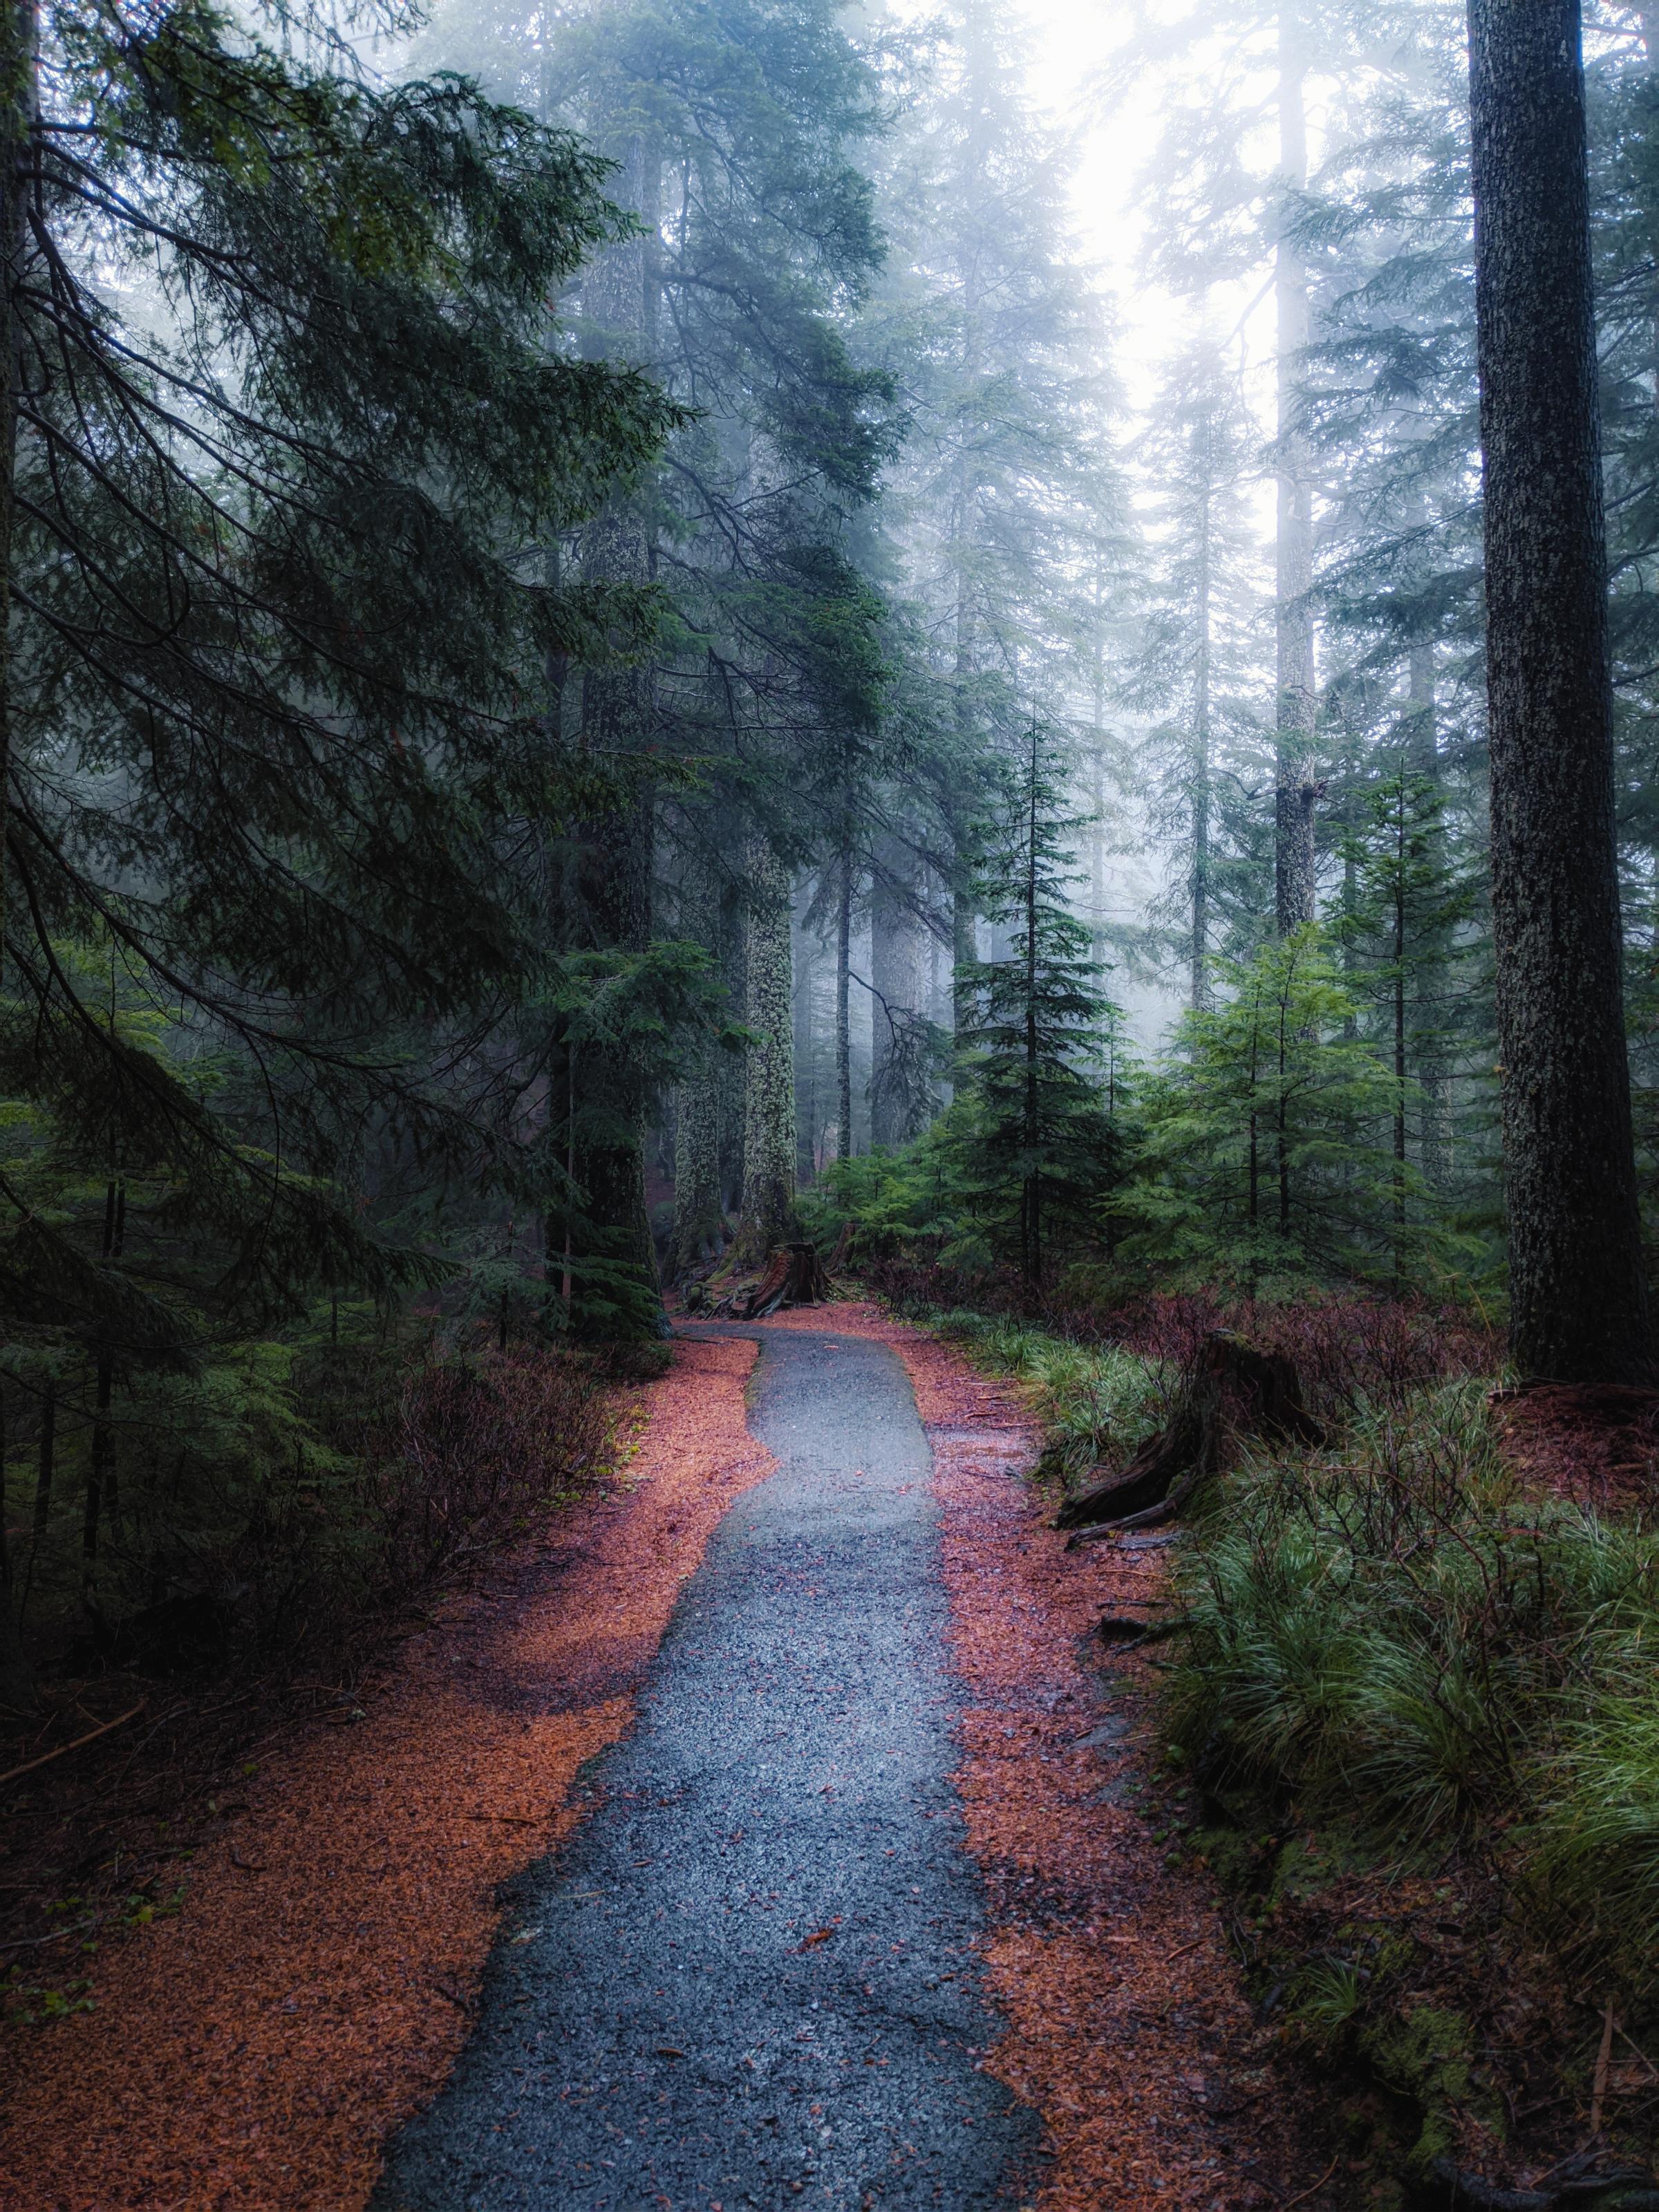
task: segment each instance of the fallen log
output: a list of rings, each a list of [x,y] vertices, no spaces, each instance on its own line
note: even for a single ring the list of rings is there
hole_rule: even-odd
[[[1071,1530],[1110,1524],[1114,1528],[1148,1528],[1174,1517],[1203,1481],[1219,1469],[1245,1434],[1316,1445],[1324,1441],[1324,1428],[1303,1406],[1295,1364],[1283,1353],[1263,1352],[1231,1331],[1210,1332],[1182,1385],[1169,1426],[1145,1440],[1121,1474],[1064,1502],[1054,1525]]]

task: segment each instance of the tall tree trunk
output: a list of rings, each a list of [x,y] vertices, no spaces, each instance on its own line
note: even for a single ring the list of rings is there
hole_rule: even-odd
[[[38,30],[35,8],[10,0],[0,15],[0,372],[4,391],[0,396],[0,977],[4,974],[9,881],[6,859],[12,733],[10,613],[21,325],[19,298],[27,245],[27,201],[32,188],[32,135],[36,113]],[[0,1530],[0,1700],[17,1711],[32,1711],[35,1702],[32,1674],[22,1655],[17,1614],[14,1612],[10,1554],[3,1527]],[[5,1517],[3,1411],[0,1408],[0,1523]]]
[[[1450,951],[1449,930],[1438,928],[1426,950],[1430,957],[1426,971],[1432,1000],[1425,1010],[1427,1037],[1419,1054],[1418,1077],[1423,1098],[1420,1142],[1423,1173],[1432,1189],[1444,1190],[1450,1181],[1449,1079],[1443,1026],[1444,1016],[1439,1002]],[[1431,641],[1421,641],[1412,647],[1408,665],[1408,708],[1410,725],[1406,758],[1411,775],[1423,779],[1437,798],[1442,786],[1438,749],[1434,647]],[[1434,878],[1437,884],[1446,863],[1444,836],[1437,828],[1431,848]]]
[[[1197,552],[1194,708],[1189,806],[1191,834],[1189,1005],[1194,1011],[1205,1010],[1211,1003],[1208,957],[1211,821],[1212,680],[1213,602],[1212,512],[1215,489],[1213,424],[1206,418],[1197,425],[1194,441],[1200,444],[1200,490]]]
[[[1409,808],[1406,786],[1401,786],[1397,811],[1393,928],[1393,1033],[1395,1091],[1394,1124],[1395,1257],[1395,1275],[1403,1275],[1404,1234],[1407,1218],[1407,880]]]
[[[654,1296],[658,1277],[645,1192],[646,1098],[634,1050],[622,1043],[595,1045],[579,1054],[576,1170],[594,1250],[623,1265]],[[636,953],[647,950],[653,933],[654,800],[643,787],[631,799],[577,826],[574,938],[579,944]],[[608,249],[589,272],[584,301],[592,342],[612,358],[648,367],[655,350],[657,159],[637,134],[626,142],[621,176],[612,189],[641,217],[642,234]],[[641,752],[650,742],[654,725],[653,685],[647,664],[587,670],[582,686],[582,741],[585,752],[606,763]],[[641,585],[650,580],[655,563],[647,507],[636,495],[614,498],[585,532],[582,568],[588,582]]]
[[[1576,1382],[1638,1380],[1654,1370],[1637,1196],[1622,996],[1604,529],[1588,203],[1581,19],[1577,0],[1468,0],[1481,428],[1484,456],[1493,917],[1509,1228],[1512,1355],[1524,1372]]]
[[[795,1112],[791,993],[791,907],[789,872],[768,839],[757,834],[750,842],[745,874],[749,891],[744,1024],[753,1035],[744,1056],[744,1172],[738,1243],[741,1259],[753,1264],[799,1233],[795,1206]]]
[[[849,981],[855,866],[850,834],[844,838],[838,868],[835,992],[835,1047],[836,1092],[837,1158],[847,1158],[854,1152]]]
[[[33,0],[0,0],[0,373],[4,390],[0,395],[0,976],[4,970],[9,880],[7,857],[12,732],[10,614],[19,402],[23,331],[19,294],[27,256],[27,202],[33,189],[33,130],[38,111],[38,14]]]
[[[955,575],[954,638],[955,720],[958,748],[963,763],[973,757],[978,732],[975,684],[979,673],[979,629],[975,562],[981,489],[975,441],[970,434],[964,438],[957,458],[955,491],[951,524]],[[972,1027],[973,1010],[968,1001],[968,973],[977,955],[975,878],[979,857],[974,844],[969,805],[964,803],[951,824],[955,842],[951,889],[952,928],[951,1028],[958,1040]],[[979,272],[970,259],[961,270],[962,373],[963,392],[974,393],[981,361]],[[969,174],[975,174],[984,104],[975,97],[970,103],[971,123],[963,156]]]
[[[1105,588],[1098,564],[1091,580],[1091,607],[1090,789],[1091,842],[1090,853],[1091,954],[1095,962],[1104,963],[1106,953],[1105,913],[1106,892],[1105,787],[1104,783],[1106,733],[1104,725],[1106,674],[1104,623]]]
[[[726,1228],[720,1190],[719,1151],[720,1096],[718,1060],[727,1056],[708,1037],[698,1037],[690,1045],[676,1101],[673,1222],[665,1271],[670,1280],[679,1281],[697,1267],[718,1257],[726,1244]],[[696,855],[688,862],[681,895],[680,935],[714,951],[719,928],[718,899],[706,865]]]
[[[1033,1288],[1041,1285],[1043,1263],[1042,1174],[1037,1160],[1041,1139],[1039,1042],[1037,1006],[1038,941],[1038,769],[1036,731],[1033,725],[1028,788],[1026,868],[1023,897],[1025,976],[1024,1146],[1027,1164],[1023,1205],[1023,1260],[1025,1279]]]
[[[818,946],[810,932],[798,927],[793,933],[792,1001],[793,1081],[795,1085],[796,1165],[797,1183],[810,1180],[816,1170],[822,1121],[817,1088],[813,1016],[818,962]]]
[[[719,1174],[722,1202],[727,1216],[735,1218],[742,1209],[744,1175],[745,1055],[722,1051],[717,1061]],[[721,959],[726,1003],[740,1012],[746,1008],[749,921],[745,892],[740,888],[728,890],[721,901],[720,922]]]
[[[48,1537],[55,1469],[57,1382],[54,1376],[48,1377],[42,1396],[29,1554],[20,1607],[20,1619],[26,1611],[37,1566],[42,1559]]]
[[[1277,927],[1282,935],[1314,919],[1316,897],[1314,749],[1316,686],[1313,621],[1309,601],[1313,579],[1311,466],[1295,385],[1310,335],[1309,276],[1304,255],[1294,234],[1297,195],[1307,184],[1307,149],[1304,94],[1306,64],[1304,29],[1295,6],[1286,4],[1279,18],[1279,157],[1284,197],[1275,260],[1278,416],[1276,596],[1277,727],[1275,768],[1275,881]]]
[[[972,891],[967,882],[960,880],[952,886],[951,919],[952,938],[952,1024],[959,1040],[973,1025],[974,1010],[969,1001],[968,975],[977,957],[977,908]],[[965,874],[964,863],[959,859],[958,868]]]
[[[3,1377],[0,1377],[0,1705],[14,1711],[31,1710],[35,1703],[32,1673],[22,1650],[8,1517],[8,1502],[6,1480],[7,1410]]]
[[[916,1094],[915,1025],[925,1017],[927,1000],[927,929],[919,909],[921,866],[908,840],[897,834],[884,836],[878,846],[872,902],[872,987],[875,994],[874,1024],[875,1053],[871,1081],[872,1139],[875,1145],[900,1145],[920,1132],[926,1116]]]

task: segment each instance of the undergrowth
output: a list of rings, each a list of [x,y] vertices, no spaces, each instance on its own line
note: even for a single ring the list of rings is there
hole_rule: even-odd
[[[90,2002],[77,1966],[104,1939],[175,1909],[197,1831],[261,1746],[323,1716],[340,1726],[362,1718],[361,1689],[436,1592],[484,1566],[499,1547],[604,1475],[613,1462],[614,1411],[604,1382],[654,1372],[654,1346],[623,1371],[586,1353],[432,1335],[410,1346],[347,1325],[276,1365],[268,1348],[243,1372],[194,1382],[197,1403],[217,1389],[222,1414],[158,1450],[155,1408],[140,1402],[114,1432],[108,1460],[118,1476],[93,1573],[78,1540],[89,1442],[84,1433],[53,1437],[52,1485],[42,1493],[40,1441],[9,1470],[41,1706],[0,1749],[0,1770],[15,1769],[0,1816],[0,2026],[44,2025]],[[77,1747],[91,1721],[115,1724]]]
[[[1525,1923],[1575,1973],[1592,1972],[1644,2006],[1659,1992],[1659,1536],[1564,1501],[1523,1496],[1498,1453],[1480,1384],[1464,1381],[1427,1392],[1401,1415],[1355,1421],[1335,1450],[1299,1461],[1259,1456],[1214,1487],[1173,1571],[1187,1630],[1164,1693],[1165,1726],[1214,1793],[1241,1789],[1307,1823],[1345,1827],[1357,1842],[1404,1856],[1470,1845],[1490,1860]]]
[[[1586,2151],[1596,2055],[1610,2002],[1618,2034],[1583,2187],[1632,2153],[1648,2159],[1659,2026],[1659,1538],[1643,1520],[1527,1490],[1505,1457],[1487,1399],[1497,1362],[1485,1333],[1413,1309],[1337,1301],[1322,1308],[1197,1310],[1185,1301],[1148,1302],[1081,1340],[1011,1314],[931,1316],[987,1365],[1023,1380],[1048,1431],[1047,1468],[1074,1488],[1102,1466],[1115,1472],[1163,1419],[1183,1362],[1203,1328],[1226,1322],[1292,1357],[1328,1437],[1320,1450],[1245,1448],[1232,1471],[1212,1484],[1170,1554],[1180,1632],[1155,1657],[1170,1810],[1188,1854],[1217,1886],[1261,2016],[1340,2093],[1329,2109],[1364,2202],[1388,2205],[1445,2185],[1452,2171],[1536,2177],[1565,2152]]]

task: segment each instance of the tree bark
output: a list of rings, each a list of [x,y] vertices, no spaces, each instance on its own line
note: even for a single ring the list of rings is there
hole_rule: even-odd
[[[1275,763],[1275,881],[1277,927],[1284,935],[1314,919],[1316,904],[1315,812],[1317,792],[1312,772],[1316,701],[1314,631],[1309,599],[1313,580],[1311,466],[1295,385],[1310,335],[1309,280],[1304,258],[1294,234],[1295,195],[1306,186],[1307,155],[1304,88],[1306,64],[1303,27],[1294,6],[1285,5],[1279,18],[1279,165],[1284,197],[1275,258],[1278,418],[1276,589],[1277,734]]]
[[[810,1182],[816,1171],[823,1117],[817,1089],[814,1013],[820,947],[810,930],[793,929],[792,1000],[793,1080],[795,1085],[796,1162],[797,1185]]]
[[[726,1056],[712,1041],[700,1036],[691,1044],[676,1101],[673,1223],[665,1271],[670,1280],[681,1281],[695,1268],[719,1257],[727,1238],[720,1181],[719,1154],[720,1098],[718,1060]],[[681,896],[680,934],[711,949],[719,927],[718,905],[706,866],[695,857],[688,864]]]
[[[4,1383],[0,1380],[0,1705],[14,1711],[32,1711],[36,1703],[32,1671],[24,1655],[21,1637],[21,1615],[17,1607],[13,1559],[7,1526],[6,1494],[4,1477],[7,1431]]]
[[[1493,915],[1510,1253],[1512,1355],[1524,1372],[1570,1382],[1645,1381],[1655,1371],[1635,1181],[1622,997],[1604,530],[1588,202],[1581,18],[1577,0],[1469,0],[1470,75],[1486,545]]]
[[[791,915],[789,872],[768,839],[757,835],[750,840],[747,857],[748,914],[744,1021],[753,1037],[744,1054],[744,1184],[738,1243],[741,1261],[752,1265],[800,1235],[795,1207],[795,1113],[791,990]]]
[[[575,1169],[595,1251],[625,1266],[653,1293],[657,1284],[656,1259],[644,1190],[647,1102],[634,1053],[623,1043],[585,1048],[577,1062]],[[577,826],[573,941],[599,949],[644,952],[652,940],[654,854],[654,799],[644,787],[630,801]],[[589,270],[584,301],[591,344],[608,357],[648,368],[655,352],[657,161],[651,149],[637,133],[620,144],[621,173],[612,191],[641,218],[642,234],[608,248]],[[584,751],[607,764],[641,752],[654,729],[653,683],[648,664],[588,669],[583,680],[581,728]],[[654,553],[647,507],[637,495],[622,495],[613,499],[583,533],[582,571],[594,583],[646,584],[653,574]]]
[[[3,975],[6,951],[9,772],[12,743],[10,601],[22,333],[19,294],[27,256],[27,201],[33,189],[33,137],[38,106],[38,15],[33,0],[8,0],[0,12],[0,375],[5,381],[0,401],[0,975]]]
[[[728,1218],[736,1218],[742,1206],[744,1175],[745,1054],[722,1053],[717,1068],[719,1171],[722,1202]],[[740,886],[729,890],[722,902],[720,919],[723,976],[727,1003],[741,1013],[746,1009],[749,920],[744,890]]]
[[[1106,957],[1105,908],[1106,902],[1105,769],[1106,731],[1104,726],[1106,689],[1105,617],[1106,597],[1105,580],[1097,565],[1091,583],[1091,723],[1088,755],[1090,769],[1090,924],[1091,959],[1104,965]]]

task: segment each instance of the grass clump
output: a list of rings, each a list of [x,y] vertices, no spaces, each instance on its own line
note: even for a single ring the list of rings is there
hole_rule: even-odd
[[[1164,1692],[1167,1726],[1213,1785],[1238,1787],[1309,1823],[1334,1823],[1392,1850],[1449,1850],[1474,1844],[1494,1856],[1515,1899],[1574,1957],[1617,1954],[1633,1987],[1659,1975],[1659,1535],[1562,1500],[1523,1496],[1498,1454],[1479,1388],[1463,1382],[1428,1393],[1404,1416],[1356,1422],[1337,1451],[1309,1462],[1258,1458],[1218,1487],[1174,1571],[1188,1630]]]

